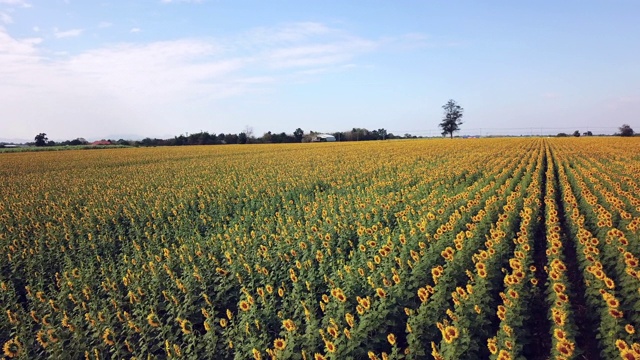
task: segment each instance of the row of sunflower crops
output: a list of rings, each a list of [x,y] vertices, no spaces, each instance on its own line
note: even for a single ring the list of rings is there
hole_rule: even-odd
[[[0,345],[5,359],[165,359],[456,359],[607,358],[640,359],[640,214],[640,142],[636,139],[591,138],[569,139],[495,139],[385,141],[381,142],[126,149],[0,154]]]

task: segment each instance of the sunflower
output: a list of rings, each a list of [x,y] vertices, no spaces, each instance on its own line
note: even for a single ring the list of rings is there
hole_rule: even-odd
[[[389,343],[393,346],[396,344],[396,338],[394,334],[393,333],[389,333],[387,336],[387,339]]]
[[[112,330],[108,328],[106,328],[103,332],[103,333],[102,337],[105,344],[113,346],[115,343],[114,334]]]
[[[261,360],[261,354],[257,349],[253,348],[252,351],[253,356],[255,360]]]
[[[12,338],[5,343],[3,347],[3,354],[9,358],[13,358],[19,356],[21,353],[23,348],[21,343],[19,342],[17,338]]]
[[[562,341],[566,340],[566,334],[563,329],[557,328],[555,329],[554,330],[554,336],[558,341]]]
[[[421,302],[424,303],[428,298],[428,292],[423,288],[419,288],[418,291],[418,296]]]
[[[444,340],[448,343],[452,343],[459,335],[458,329],[456,327],[452,326],[446,326],[442,331],[443,336]]]
[[[158,322],[156,321],[158,320],[156,314],[153,312],[151,312],[147,317],[147,321],[149,325],[155,328],[155,327],[159,327],[161,324]]]
[[[609,278],[605,278],[607,279],[604,279],[605,284],[607,287],[607,288],[611,289],[615,288],[615,284],[613,280]]]
[[[381,298],[385,298],[386,297],[386,293],[384,289],[381,288],[377,288],[376,290],[376,294]]]
[[[553,288],[554,292],[559,293],[561,293],[565,291],[566,290],[566,286],[562,283],[554,283]]]
[[[491,354],[496,354],[498,351],[497,345],[496,347],[495,339],[493,339],[495,341],[491,341],[492,339],[489,339],[487,344],[488,350],[489,350]]]
[[[52,328],[47,330],[47,336],[52,344],[53,343],[59,342],[57,341],[60,339],[55,336],[55,330]]]
[[[350,327],[353,327],[354,323],[354,316],[350,313],[346,313],[345,315],[345,319],[347,323]]]
[[[274,340],[274,348],[281,351],[285,349],[287,344],[285,340],[281,338],[278,338]]]
[[[553,312],[553,319],[557,326],[564,326],[566,318],[566,315],[562,310],[558,309],[559,310],[554,309]]]
[[[617,309],[609,309],[609,314],[613,317],[618,319],[623,317],[623,312]]]
[[[191,334],[192,330],[192,324],[186,319],[179,319],[178,321],[180,324],[181,329],[184,334]]]
[[[633,325],[629,324],[628,324],[626,325],[625,326],[625,330],[628,334],[633,335],[635,333],[635,329]]]
[[[241,300],[239,304],[239,307],[242,311],[246,311],[245,312],[249,310],[251,306],[248,301],[242,300]]]
[[[326,357],[323,355],[319,353],[315,353],[314,356],[314,360],[326,360]]]
[[[44,348],[45,348],[48,346],[47,337],[46,333],[42,330],[39,330],[36,335],[36,339],[39,344]]]
[[[287,331],[292,332],[296,330],[296,326],[294,322],[290,319],[286,319],[283,321],[283,325]]]
[[[365,310],[371,309],[370,308],[370,302],[368,298],[362,298],[360,302],[360,303]],[[381,297],[383,297],[382,295]]]
[[[621,339],[617,339],[615,343],[616,346],[620,351],[625,350],[629,348],[628,344],[623,340]]]
[[[335,352],[336,348],[335,344],[333,342],[329,341],[325,341],[325,346],[328,352],[333,353]]]
[[[560,354],[567,357],[572,355],[576,346],[572,343],[567,341],[561,341],[556,344],[556,348]]]
[[[508,351],[503,349],[504,350],[500,350],[499,354],[497,359],[500,360],[511,360],[511,355]]]
[[[640,353],[630,349],[626,349],[619,352],[622,359],[627,360],[640,360]]]

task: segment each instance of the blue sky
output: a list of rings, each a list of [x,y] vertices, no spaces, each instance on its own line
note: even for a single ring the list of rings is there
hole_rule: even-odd
[[[640,1],[296,1],[152,0],[144,1],[0,0],[0,139],[31,139],[41,131],[53,139],[121,137],[165,137],[201,131],[237,133],[250,126],[257,137],[267,131],[292,133],[296,128],[329,132],[361,127],[372,129],[384,128],[396,134],[437,135],[443,105],[451,97],[466,109],[461,134],[552,134],[577,130],[611,134],[625,122],[640,132],[640,24]]]

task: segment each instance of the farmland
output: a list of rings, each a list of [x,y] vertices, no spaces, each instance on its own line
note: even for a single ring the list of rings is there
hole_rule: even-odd
[[[390,141],[383,142],[189,147],[0,154],[0,345],[6,358],[95,359],[113,358],[320,359],[423,359],[640,358],[640,140],[613,138],[495,139]]]

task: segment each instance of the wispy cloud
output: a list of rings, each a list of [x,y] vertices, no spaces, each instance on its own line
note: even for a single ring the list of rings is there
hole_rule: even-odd
[[[106,21],[102,21],[98,24],[98,28],[107,28],[112,26],[113,24],[113,23]]]
[[[13,23],[13,19],[12,18],[9,14],[2,12],[0,12],[0,22],[4,23],[5,24],[9,24]]]
[[[137,27],[132,28],[130,29],[130,33],[136,33],[141,32],[141,29]]]
[[[384,45],[384,41],[359,37],[319,23],[299,23],[250,30],[240,35],[224,38],[205,38],[111,44],[76,53],[55,54],[45,49],[41,38],[18,39],[11,36],[0,26],[0,98],[6,99],[9,104],[0,108],[0,118],[10,118],[11,114],[20,114],[24,121],[0,124],[0,132],[13,133],[40,131],[50,123],[65,123],[61,127],[79,132],[63,136],[90,136],[97,133],[115,133],[126,127],[127,132],[149,134],[148,130],[157,121],[168,126],[174,126],[178,134],[186,124],[176,124],[175,119],[186,117],[185,112],[207,109],[189,118],[209,118],[217,100],[253,93],[268,92],[289,81],[310,80],[327,72],[348,71],[359,65],[357,58]],[[81,35],[82,29],[60,31],[55,29],[56,38]],[[42,111],[48,114],[46,118],[41,117]]]
[[[0,0],[0,4],[3,4],[12,6],[31,7],[31,4],[26,1],[22,0]]]
[[[73,29],[62,31],[58,30],[60,29],[55,28],[54,31],[54,37],[59,39],[64,38],[75,37],[79,36],[83,33],[84,29]]]

